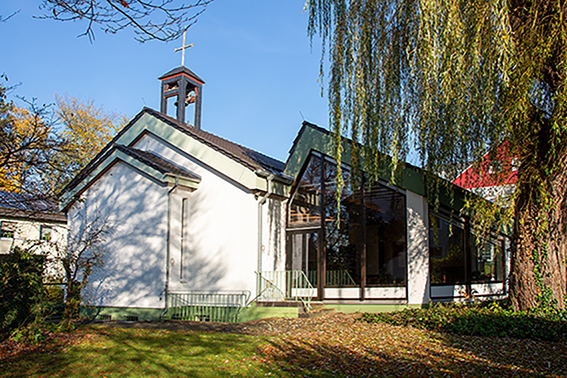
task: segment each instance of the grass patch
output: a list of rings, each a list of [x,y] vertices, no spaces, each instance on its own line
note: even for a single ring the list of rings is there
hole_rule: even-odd
[[[265,337],[234,334],[137,329],[121,329],[97,327],[89,327],[76,331],[87,335],[86,339],[74,345],[63,346],[55,344],[31,349],[30,353],[21,353],[17,356],[0,359],[0,377],[26,376],[31,377],[148,377],[224,377],[287,376],[286,367],[269,364],[257,351],[259,346],[265,343]],[[306,375],[310,377],[321,377],[326,375],[324,371]]]
[[[539,314],[515,311],[496,302],[490,303],[458,303],[436,304],[426,309],[406,309],[402,311],[388,313],[364,314],[359,320],[371,323],[380,322],[400,326],[413,326],[418,328],[464,335],[492,337],[509,337],[523,339],[554,341],[567,341],[567,323],[564,312],[558,312],[543,314]]]
[[[555,342],[470,336],[436,332],[410,327],[396,327],[382,322],[372,323],[360,320],[360,314],[337,314],[311,319],[272,319],[268,321],[270,331],[262,336],[196,331],[182,331],[129,328],[114,328],[98,326],[82,327],[71,333],[46,333],[46,342],[37,345],[25,344],[12,339],[0,344],[0,377],[263,377],[420,377],[497,376],[501,378],[524,376],[567,376],[567,342]]]

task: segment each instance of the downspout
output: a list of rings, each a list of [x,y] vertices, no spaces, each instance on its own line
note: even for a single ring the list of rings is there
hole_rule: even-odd
[[[274,178],[274,174],[268,174],[268,172],[262,171],[256,171],[259,175],[266,178],[267,182],[267,187],[266,194],[262,197],[258,203],[258,250],[257,273],[257,294],[255,295],[260,295],[261,284],[261,280],[260,276],[262,269],[262,249],[263,245],[262,241],[263,231],[263,227],[262,206],[272,194],[272,182]]]
[[[167,223],[166,246],[166,272],[164,292],[165,303],[164,310],[159,317],[161,321],[168,310],[168,290],[169,286],[170,264],[170,244],[171,208],[171,195],[173,191],[177,188],[178,184],[178,177],[176,176],[174,185],[167,193],[168,197],[167,202]]]

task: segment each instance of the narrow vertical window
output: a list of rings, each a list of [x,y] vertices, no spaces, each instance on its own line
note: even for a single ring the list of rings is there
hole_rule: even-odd
[[[182,198],[181,215],[181,219],[180,242],[180,280],[183,280],[184,264],[184,251],[185,247],[184,242],[186,230],[186,216],[187,198]]]

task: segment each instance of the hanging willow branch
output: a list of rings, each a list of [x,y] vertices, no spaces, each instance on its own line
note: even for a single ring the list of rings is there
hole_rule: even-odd
[[[308,32],[312,37],[319,33],[331,54],[329,94],[332,129],[339,134],[348,134],[363,145],[364,167],[369,172],[377,173],[384,167],[381,160],[385,154],[392,156],[391,164],[395,167],[405,159],[410,148],[416,147],[423,166],[438,173],[442,172],[448,177],[454,176],[463,166],[486,153],[489,146],[502,141],[507,135],[506,128],[500,118],[501,94],[503,86],[508,85],[513,41],[505,1],[464,1],[350,0],[311,0],[309,4],[310,19]]]
[[[566,133],[567,129],[567,95],[565,82],[567,75],[567,18],[565,0],[308,0],[308,34],[321,37],[324,51],[329,51],[329,82],[330,124],[337,137],[337,159],[341,160],[340,135],[353,139],[354,159],[368,173],[377,177],[392,172],[392,181],[412,148],[417,152],[421,165],[431,178],[439,174],[447,185],[469,166],[490,171],[493,182],[500,182],[517,168],[517,183],[513,192],[502,191],[493,203],[470,197],[468,205],[479,218],[478,224],[488,224],[495,220],[514,219],[514,253],[512,261],[512,290],[530,292],[531,288],[521,286],[519,282],[533,282],[534,276],[522,276],[521,269],[534,273],[553,288],[555,300],[563,304],[566,288],[567,201],[564,196],[567,171]],[[428,180],[429,202],[437,205],[440,180]],[[532,263],[534,259],[547,267],[535,269]],[[516,307],[525,308],[534,305],[528,301]],[[561,277],[552,278],[554,270],[560,272]],[[501,204],[508,210],[503,214]]]

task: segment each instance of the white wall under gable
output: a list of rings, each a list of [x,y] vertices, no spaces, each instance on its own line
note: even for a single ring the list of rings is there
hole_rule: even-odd
[[[165,159],[185,168],[202,177],[198,189],[191,193],[178,190],[174,191],[172,211],[172,226],[170,258],[170,291],[202,290],[206,291],[227,290],[248,290],[254,295],[256,287],[257,253],[258,247],[258,200],[251,191],[219,172],[168,144],[154,135],[147,134],[138,141],[134,147],[154,152]],[[263,216],[267,252],[275,256],[275,249],[282,251],[283,242],[268,235],[276,226],[269,216]],[[180,250],[181,240],[181,210],[183,197],[187,199],[183,255]],[[266,213],[268,207],[274,207],[269,200],[264,206]],[[182,255],[183,257],[183,279],[180,273]],[[280,207],[282,201],[276,201]],[[280,208],[279,213],[284,213]]]
[[[239,176],[234,170],[229,174],[217,170],[151,133],[144,133],[131,147],[151,152],[199,176],[201,180],[196,190],[180,186],[173,188],[151,177],[129,164],[119,160],[97,178],[83,194],[84,201],[76,201],[68,212],[73,235],[77,235],[85,219],[105,218],[112,230],[105,245],[107,251],[104,268],[91,277],[91,287],[95,300],[93,305],[119,307],[165,308],[164,293],[167,267],[169,270],[169,291],[248,291],[255,297],[258,262],[258,205],[260,198],[250,189],[236,181]],[[285,203],[279,199],[269,198],[263,206],[263,270],[283,270],[285,263]],[[187,136],[183,143],[189,150],[213,156],[213,149]],[[168,194],[170,190],[169,249],[168,256]],[[249,169],[237,164],[239,170],[245,170],[247,175],[254,174]]]
[[[164,304],[160,297],[164,288],[166,219],[167,205],[167,187],[148,177],[126,163],[118,162],[99,178],[83,195],[84,201],[75,203],[69,214],[72,235],[77,235],[85,220],[90,223],[95,219],[104,220],[108,225],[110,233],[105,244],[106,253],[104,267],[91,277],[90,293],[94,299],[93,304],[107,306],[122,306],[163,308]]]

